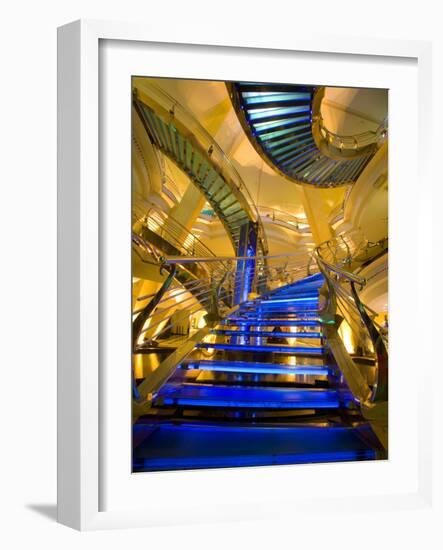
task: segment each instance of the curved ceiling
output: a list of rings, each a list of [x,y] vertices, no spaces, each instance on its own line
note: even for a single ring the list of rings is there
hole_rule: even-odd
[[[369,131],[376,131],[386,117],[388,110],[388,90],[384,89],[370,89],[344,88],[326,87],[321,106],[321,115],[328,130],[336,134],[343,135],[354,135]]]

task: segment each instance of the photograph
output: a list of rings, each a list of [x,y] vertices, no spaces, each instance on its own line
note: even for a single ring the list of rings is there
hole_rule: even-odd
[[[132,472],[142,472],[383,460],[388,459],[388,89],[325,86],[319,73],[317,83],[298,83],[295,74],[285,83],[214,81],[142,76],[132,76],[132,215],[132,367],[128,372],[128,391],[132,392]]]
[[[440,290],[443,224],[440,172],[443,82],[442,20],[436,3],[427,0],[407,8],[400,1],[342,4],[321,0],[315,4],[276,1],[266,5],[228,0],[217,6],[200,1],[140,2],[18,0],[5,5],[1,37],[5,85],[0,88],[2,112],[2,308],[3,422],[1,547],[7,550],[76,550],[136,548],[144,543],[159,550],[278,550],[297,545],[312,550],[342,550],[346,540],[361,550],[443,548],[443,440],[438,343],[443,296]]]

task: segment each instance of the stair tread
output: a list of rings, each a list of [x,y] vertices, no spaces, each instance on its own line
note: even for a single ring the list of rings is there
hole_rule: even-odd
[[[225,319],[224,324],[231,325],[235,325],[242,324],[246,323],[252,326],[292,326],[296,327],[303,326],[317,326],[321,324],[320,320],[312,319],[306,320],[294,319],[296,320],[282,319],[265,319],[243,318],[230,318],[226,320]]]
[[[252,361],[234,361],[212,360],[187,360],[182,363],[182,366],[188,369],[205,370],[209,370],[221,372],[227,372],[275,374],[315,375],[320,376],[329,374],[331,370],[329,366],[325,365],[290,365],[274,363]]]
[[[341,425],[328,427],[307,426],[259,426],[223,424],[205,422],[201,423],[183,422],[142,423],[134,427],[134,434],[140,442],[134,451],[134,471],[164,470],[196,468],[226,467],[325,462],[360,460],[368,460],[376,458],[376,452],[371,429],[369,424],[363,424],[357,428],[346,427]]]
[[[322,337],[321,333],[313,332],[312,333],[306,332],[299,332],[267,331],[236,330],[222,329],[215,329],[211,331],[212,334],[230,336],[249,336],[269,338],[275,337],[282,338],[295,338],[299,339],[308,338],[318,339]]]
[[[258,352],[283,353],[300,354],[305,354],[320,355],[324,353],[324,347],[313,347],[295,346],[271,344],[258,345],[244,344],[230,344],[203,342],[197,345],[198,348],[206,348],[247,352],[247,351]]]
[[[340,404],[340,395],[336,390],[322,389],[260,387],[250,386],[230,386],[195,384],[178,384],[168,383],[163,386],[153,404],[172,405],[188,405],[220,407],[263,408],[338,408]]]

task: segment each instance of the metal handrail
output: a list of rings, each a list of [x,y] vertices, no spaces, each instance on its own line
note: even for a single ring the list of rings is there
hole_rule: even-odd
[[[161,299],[172,283],[176,270],[176,266],[167,266],[168,275],[158,292],[139,314],[133,322],[132,333],[132,341],[133,349],[135,352],[137,342],[142,332],[145,323],[154,312]],[[160,274],[162,271],[164,266],[160,266]]]
[[[372,145],[379,146],[386,141],[388,133],[388,120],[386,116],[376,130],[370,130],[354,135],[343,135],[332,132],[326,126],[322,116],[319,112],[316,119],[319,126],[319,130],[323,138],[330,144],[340,150],[359,150]]]
[[[297,254],[284,254],[269,256],[236,256],[210,257],[193,257],[171,256],[165,256],[164,259],[165,264],[206,263],[210,263],[218,261],[229,261],[252,260],[264,260],[269,261],[269,260],[289,258],[290,259],[308,255],[304,251]]]
[[[304,218],[299,218],[296,216],[272,207],[268,207],[261,205],[257,205],[258,212],[263,216],[269,219],[267,213],[271,213],[273,222],[280,222],[288,224],[292,226],[296,230],[303,233],[307,233],[311,231],[308,221]],[[306,226],[305,231],[298,226]]]
[[[183,248],[186,253],[192,255],[197,251],[201,254],[202,252],[208,255],[215,256],[213,252],[194,234],[171,216],[160,217],[155,209],[151,207],[139,221],[143,227],[157,233],[162,237],[166,236],[174,241],[169,243],[176,248]]]
[[[361,302],[356,286],[363,288],[367,281],[348,269],[358,252],[362,249],[361,243],[355,245],[343,236],[323,243],[315,249],[314,254],[318,267],[325,277],[328,291],[327,300],[322,316],[329,325],[327,329],[332,342],[337,339],[338,324],[341,322],[341,318],[337,318],[337,308],[341,312],[353,331],[353,326],[365,328],[373,347],[376,361],[376,381],[370,389],[358,372],[358,367],[352,368],[350,358],[343,346],[336,348],[334,355],[342,371],[347,373],[349,377],[348,383],[355,396],[364,405],[387,400],[388,357],[386,347],[379,327],[370,316],[369,312],[374,313],[370,308]],[[349,284],[349,292],[345,289]]]
[[[143,232],[146,229],[154,233],[166,241],[175,249],[186,257],[202,256],[201,255],[212,257],[217,265],[208,267],[211,272],[219,269],[224,270],[225,266],[223,260],[217,258],[211,249],[206,245],[194,234],[187,228],[169,214],[167,214],[155,204],[147,200],[143,200],[144,207],[138,205],[136,200],[133,210],[135,214],[133,224],[138,223],[138,239],[144,239]]]

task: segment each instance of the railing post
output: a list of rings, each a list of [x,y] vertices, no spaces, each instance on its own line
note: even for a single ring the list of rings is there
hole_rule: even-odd
[[[132,330],[132,344],[133,352],[136,353],[137,343],[138,339],[144,327],[145,323],[152,314],[165,293],[169,288],[174,278],[176,272],[177,266],[174,264],[169,266],[161,265],[160,268],[160,274],[164,268],[169,272],[168,276],[156,294],[134,320]]]

